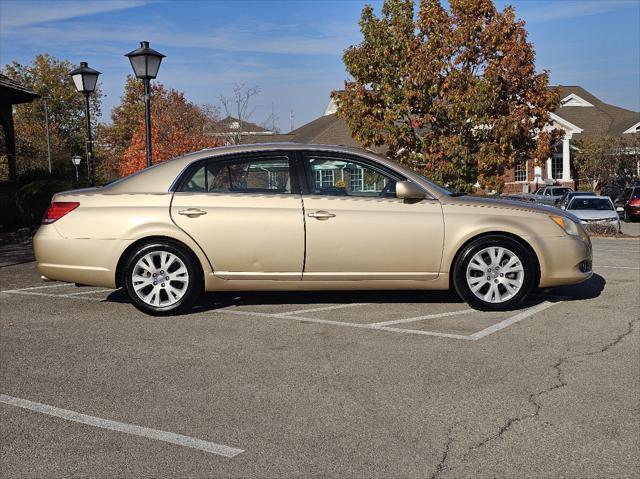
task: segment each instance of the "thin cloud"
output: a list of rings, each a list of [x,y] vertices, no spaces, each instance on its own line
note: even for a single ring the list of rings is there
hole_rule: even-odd
[[[95,1],[72,1],[52,2],[30,1],[3,0],[0,4],[0,29],[4,32],[18,28],[42,24],[50,22],[67,20],[85,16],[140,7],[155,1],[156,0],[127,0]]]

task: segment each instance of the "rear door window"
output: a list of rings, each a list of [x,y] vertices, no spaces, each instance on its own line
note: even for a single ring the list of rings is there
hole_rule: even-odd
[[[243,159],[215,160],[208,160],[199,164],[182,184],[180,192],[219,193],[253,193],[286,194],[292,193],[291,170],[288,155],[275,155]]]

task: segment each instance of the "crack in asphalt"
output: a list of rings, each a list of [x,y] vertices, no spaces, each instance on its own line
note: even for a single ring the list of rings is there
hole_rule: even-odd
[[[447,438],[441,459],[434,472],[431,476],[431,479],[437,479],[445,469],[448,469],[447,462],[451,446],[454,440],[452,434],[453,429],[453,425],[448,428],[447,434]]]
[[[613,340],[606,344],[598,350],[561,357],[552,366],[556,373],[555,377],[556,383],[550,387],[541,391],[529,395],[528,400],[534,407],[533,412],[519,416],[509,418],[500,428],[496,433],[484,439],[474,446],[468,449],[466,453],[463,455],[463,459],[467,458],[470,452],[478,450],[485,446],[486,444],[499,438],[512,428],[514,424],[530,419],[537,418],[543,406],[537,401],[542,397],[569,384],[564,377],[562,369],[563,364],[574,359],[578,358],[591,356],[603,353],[614,347],[618,344],[627,336],[633,332],[635,323],[640,322],[640,318],[636,318],[628,322],[627,329]],[[451,435],[452,428],[450,428],[447,435],[447,440],[441,460],[430,479],[436,479],[445,469],[449,469],[447,462],[453,439]]]

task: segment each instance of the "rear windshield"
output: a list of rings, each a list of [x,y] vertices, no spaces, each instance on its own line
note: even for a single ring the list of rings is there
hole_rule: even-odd
[[[569,206],[569,209],[574,210],[599,210],[603,211],[614,210],[610,200],[603,198],[587,198],[575,197]]]
[[[640,198],[640,187],[636,187],[635,189],[634,187],[632,194],[631,193],[631,198]]]

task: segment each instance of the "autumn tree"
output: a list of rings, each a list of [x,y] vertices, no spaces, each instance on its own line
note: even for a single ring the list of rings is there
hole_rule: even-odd
[[[483,186],[500,189],[502,172],[519,160],[530,159],[546,160],[560,132],[549,130],[549,112],[558,107],[558,95],[548,88],[548,72],[535,73],[534,47],[528,42],[523,20],[516,20],[512,6],[498,12],[491,0],[450,0],[448,10],[437,0],[422,0],[416,14],[413,0],[385,0],[378,18],[371,6],[365,6],[359,23],[363,40],[345,51],[343,59],[351,80],[346,81],[344,91],[333,93],[338,105],[337,115],[346,121],[354,137],[365,146],[385,146],[390,157],[446,184],[465,190],[478,179]]]
[[[598,135],[581,138],[575,144],[576,149],[573,160],[574,166],[579,174],[580,182],[589,184],[592,191],[600,191],[602,187],[609,183],[613,183],[617,181],[627,182],[637,175],[640,146],[640,134],[629,134],[622,136]]]
[[[101,159],[96,166],[96,172],[100,178],[112,179],[118,177],[120,173],[120,163],[124,156],[125,151],[129,148],[135,131],[144,119],[144,84],[131,75],[127,75],[123,94],[118,105],[111,110],[111,123],[99,125],[97,133],[98,139],[96,156]],[[152,85],[152,98],[156,86]]]
[[[34,168],[47,169],[47,146],[44,101],[47,102],[53,169],[66,170],[71,166],[70,158],[74,155],[85,155],[84,98],[77,91],[68,73],[78,66],[66,60],[58,59],[47,54],[37,55],[31,64],[25,65],[14,61],[2,68],[2,73],[28,88],[42,97],[30,103],[15,105],[14,120],[16,139],[16,155],[18,172]],[[92,95],[90,105],[94,127],[100,115],[101,100],[103,96],[99,85]]]
[[[209,130],[216,119],[211,117],[211,111],[187,101],[183,93],[172,89],[166,89],[161,83],[155,83],[152,92],[152,146],[154,154],[153,159],[154,163],[161,162],[188,152],[194,151],[209,147],[219,146],[220,142],[217,138],[208,134]],[[122,159],[119,163],[119,173],[124,176],[133,173],[146,167],[146,137],[144,119],[142,118],[132,131],[133,133],[129,145],[123,153]]]

